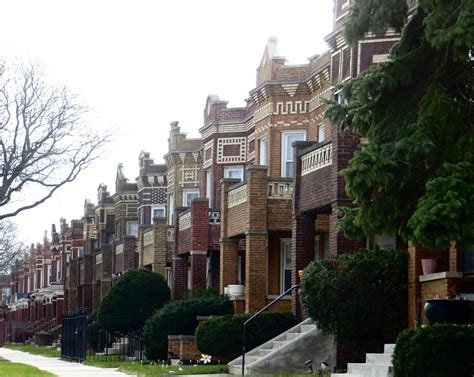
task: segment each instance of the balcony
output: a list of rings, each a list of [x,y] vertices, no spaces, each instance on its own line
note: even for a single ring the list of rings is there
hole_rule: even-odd
[[[301,174],[302,176],[306,175],[323,168],[332,164],[332,143],[328,143],[320,147],[301,156]]]

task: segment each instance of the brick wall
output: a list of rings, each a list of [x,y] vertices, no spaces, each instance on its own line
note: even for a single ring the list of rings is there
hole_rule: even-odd
[[[168,359],[191,360],[198,360],[201,358],[202,354],[198,349],[196,344],[195,337],[190,335],[168,335]]]

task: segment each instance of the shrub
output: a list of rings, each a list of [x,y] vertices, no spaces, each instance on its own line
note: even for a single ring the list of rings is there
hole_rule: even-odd
[[[226,297],[216,296],[205,296],[195,298],[191,297],[183,300],[171,301],[147,320],[144,329],[144,338],[143,340],[146,356],[151,360],[167,359],[168,335],[193,335],[198,324],[196,317],[202,315],[223,315],[233,313],[233,305]]]
[[[89,345],[94,352],[103,351],[99,348],[101,347],[100,337],[100,333],[103,329],[102,325],[99,322],[97,318],[97,312],[93,312],[93,313],[87,316],[86,327],[86,338]]]
[[[147,318],[169,301],[170,297],[170,290],[162,276],[158,274],[145,269],[140,269],[136,270],[130,270],[120,277],[107,294],[102,301],[98,309],[97,318],[103,328],[110,332],[116,332],[123,334],[137,335],[141,330]]]
[[[421,377],[470,377],[474,375],[474,327],[470,326],[446,324],[439,324],[411,330],[406,330],[400,334],[397,340],[393,360],[395,377],[410,377],[414,376]]]
[[[202,352],[226,360],[231,360],[242,354],[242,332],[244,322],[253,314],[241,314],[233,316],[227,316],[202,323],[196,330],[196,338],[198,349]],[[297,324],[295,317],[291,313],[263,312],[248,324],[246,332],[246,350],[248,351],[273,338],[281,333]]]
[[[373,351],[379,350],[385,342],[393,342],[401,330],[406,328],[407,298],[407,253],[399,251],[386,251],[378,250],[362,251],[340,255],[335,258],[314,262],[306,268],[301,288],[302,303],[306,311],[315,321],[322,330],[334,333],[339,343],[349,343],[361,355],[368,350]]]

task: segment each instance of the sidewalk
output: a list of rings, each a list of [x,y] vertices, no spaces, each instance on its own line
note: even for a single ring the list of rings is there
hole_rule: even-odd
[[[34,366],[42,370],[47,371],[56,375],[59,377],[126,377],[135,376],[120,372],[113,368],[101,368],[83,365],[79,363],[63,361],[57,358],[52,358],[4,348],[0,348],[0,356],[12,362],[18,362]]]

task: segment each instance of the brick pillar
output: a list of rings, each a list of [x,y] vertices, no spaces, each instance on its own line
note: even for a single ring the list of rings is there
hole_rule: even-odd
[[[64,297],[62,296],[58,296],[56,302],[56,316],[57,324],[61,323],[63,311],[64,311]]]
[[[314,218],[302,215],[293,215],[292,230],[292,259],[293,263],[292,280],[292,285],[299,284],[300,282],[298,271],[303,270],[310,262],[314,260],[314,245],[315,233],[314,235],[315,222]],[[302,318],[302,312],[298,289],[295,289],[292,293],[292,310],[296,317],[300,319]]]
[[[173,289],[172,291],[172,295],[174,299],[181,299],[186,296],[187,292],[188,292],[187,288],[188,272],[188,263],[187,256],[179,257],[181,256],[173,256],[172,275],[172,285]]]
[[[409,258],[408,261],[408,328],[415,328],[417,321],[421,323],[422,314],[421,299],[421,284],[419,280],[419,276],[422,275],[421,259],[432,257],[432,252],[420,246],[416,246],[409,242],[408,247]]]
[[[103,244],[101,247],[102,261],[100,277],[100,295],[99,306],[100,302],[110,289],[112,285],[113,262],[114,252],[113,245],[107,244]]]
[[[457,242],[455,241],[451,241],[449,249],[449,271],[458,271],[458,253]]]
[[[135,236],[127,235],[123,239],[123,272],[133,269],[137,269],[137,255],[136,251],[137,247],[137,239]]]
[[[160,273],[164,277],[166,277],[167,253],[167,231],[168,227],[165,218],[156,218],[153,223],[154,231],[154,254],[153,271]]]
[[[207,255],[207,251],[198,251],[194,250],[190,252],[191,266],[191,291],[198,289],[206,288],[206,269]]]
[[[268,242],[267,235],[267,231],[261,230],[249,230],[246,235],[246,262],[245,280],[246,284],[245,289],[245,299],[246,303],[245,308],[245,313],[254,312],[259,310],[266,305],[268,286],[268,252],[267,248]]]
[[[190,248],[191,264],[191,290],[206,288],[206,277],[207,273],[206,268],[207,252],[209,248],[209,202],[207,198],[199,198],[193,200],[191,206],[191,244]]]
[[[257,311],[266,305],[268,290],[268,241],[267,218],[267,195],[268,191],[267,166],[249,166],[247,169],[247,185],[248,205],[251,210],[248,219],[248,229],[246,233],[245,270],[245,297],[246,301],[245,312],[251,312]]]
[[[70,312],[74,312],[77,311],[77,304],[78,302],[77,297],[78,293],[77,289],[78,281],[78,272],[79,266],[77,258],[75,259],[71,259],[69,263],[69,281],[68,296],[67,300],[68,302],[68,306],[67,310]]]
[[[221,239],[220,246],[220,269],[219,290],[220,294],[224,294],[224,287],[230,284],[236,284],[238,277],[238,240],[234,239],[225,238]]]

